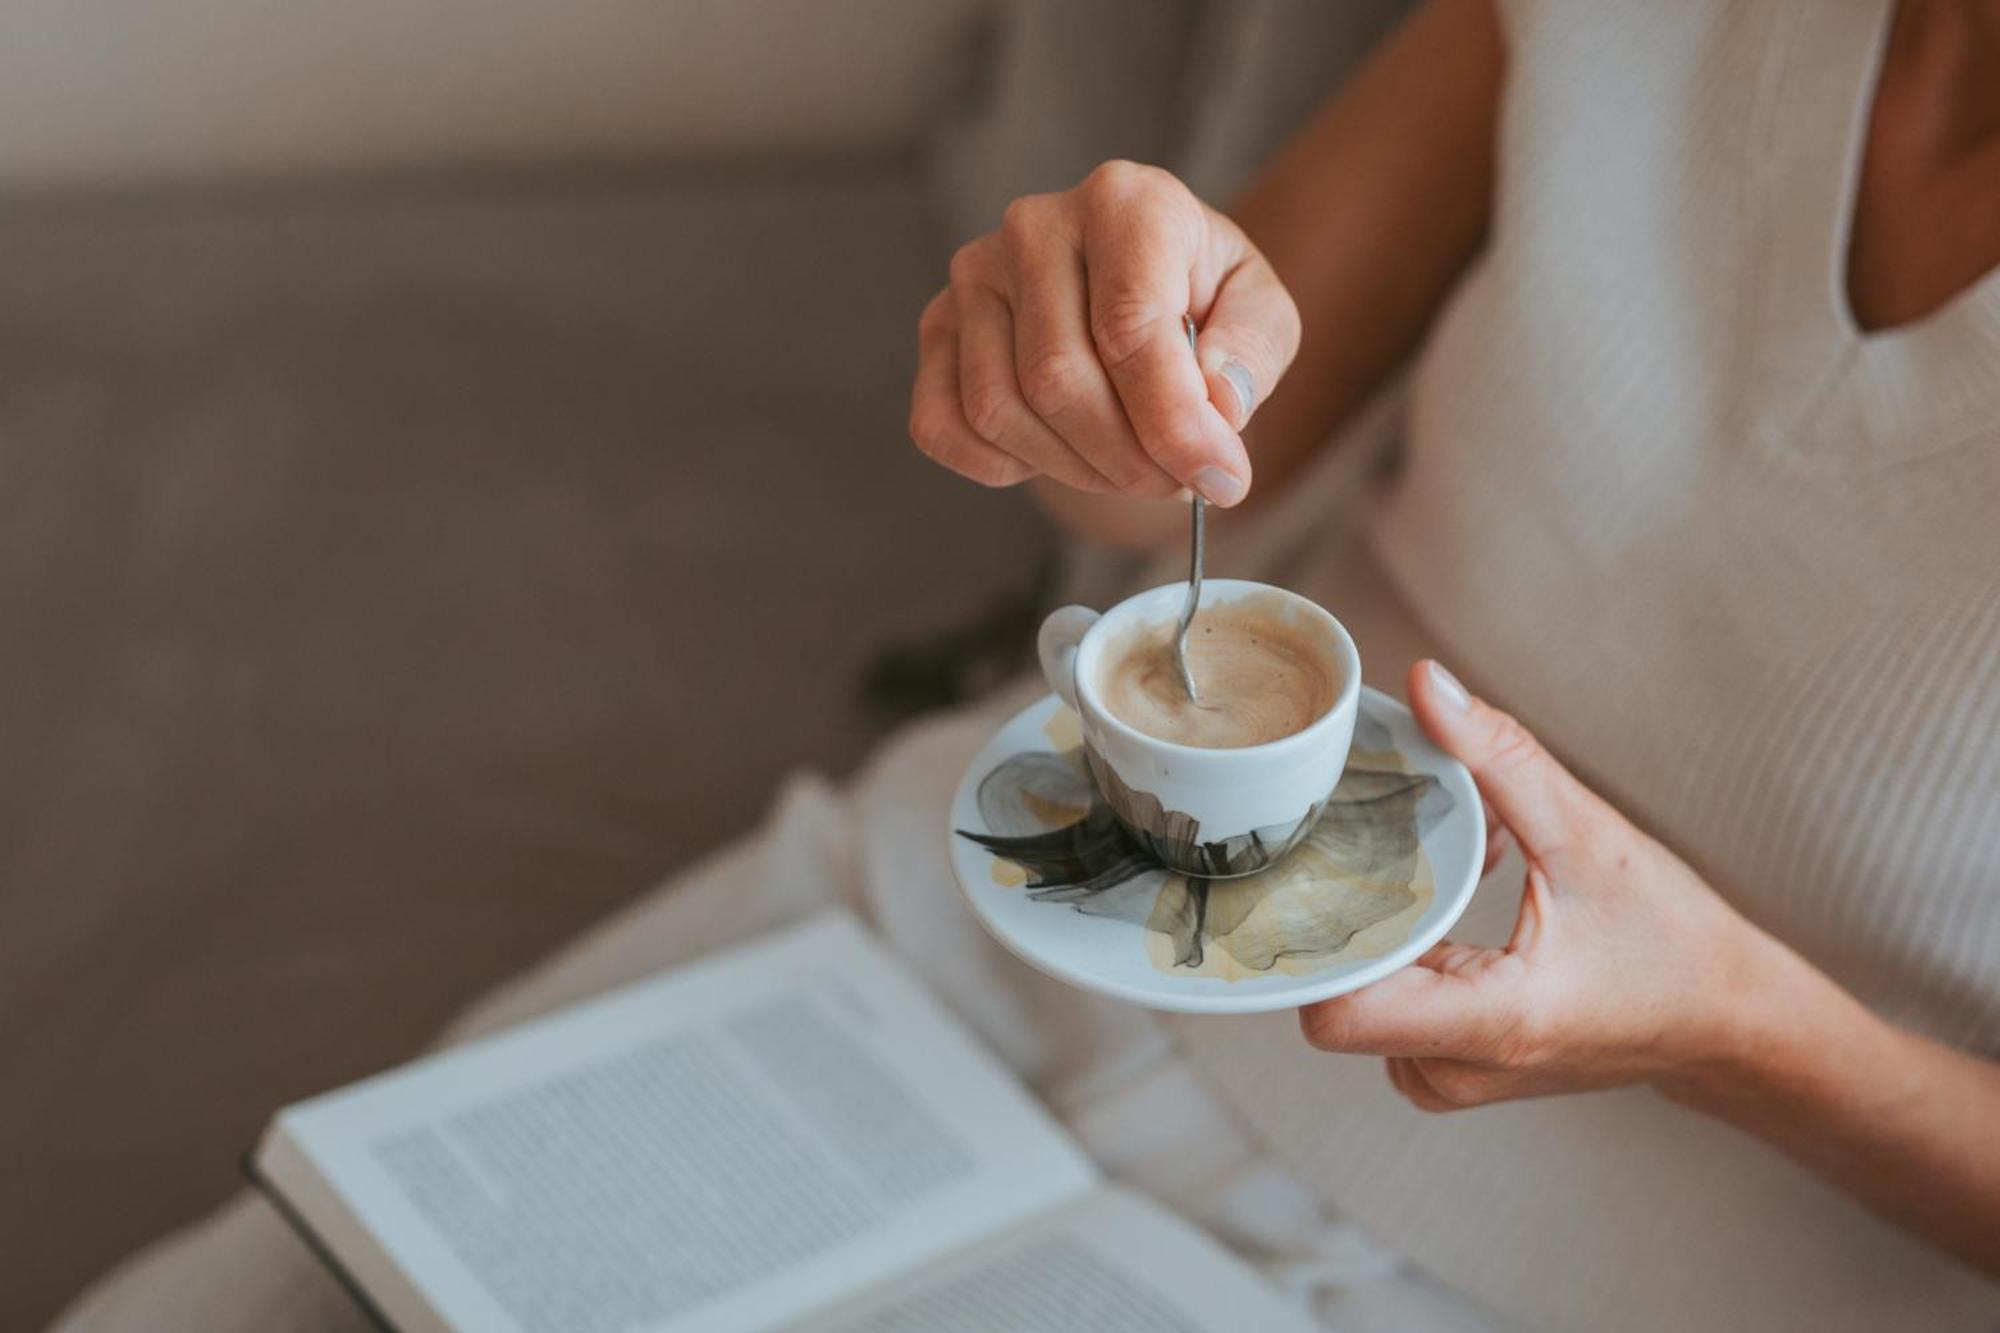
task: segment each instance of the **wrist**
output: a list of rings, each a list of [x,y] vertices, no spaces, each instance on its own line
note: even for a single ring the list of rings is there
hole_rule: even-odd
[[[1733,970],[1736,983],[1723,988],[1705,1026],[1706,1037],[1697,1056],[1658,1084],[1665,1095],[1683,1105],[1752,1129],[1771,1117],[1790,1115],[1841,1095],[1840,1084],[1890,1038],[1891,1029],[1829,978],[1775,939],[1754,930]]]

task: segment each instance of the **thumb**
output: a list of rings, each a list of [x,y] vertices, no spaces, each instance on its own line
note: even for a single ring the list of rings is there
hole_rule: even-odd
[[[1296,355],[1300,336],[1299,316],[1292,299],[1268,263],[1253,251],[1226,275],[1215,294],[1201,328],[1198,357],[1211,403],[1233,429],[1241,433],[1259,404],[1267,398]]]
[[[1535,737],[1514,718],[1470,695],[1452,674],[1435,661],[1425,660],[1412,665],[1407,684],[1412,709],[1425,731],[1441,748],[1468,766],[1481,792],[1531,860],[1544,860],[1562,847],[1591,813],[1596,798],[1541,746]]]

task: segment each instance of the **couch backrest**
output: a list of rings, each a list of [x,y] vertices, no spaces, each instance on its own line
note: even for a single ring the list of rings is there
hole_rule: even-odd
[[[916,143],[940,102],[971,75],[978,25],[993,0],[171,0],[9,0],[0,7],[0,187],[201,180],[475,164],[895,149]]]

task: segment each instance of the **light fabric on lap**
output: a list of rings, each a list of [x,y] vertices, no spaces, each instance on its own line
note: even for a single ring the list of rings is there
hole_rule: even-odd
[[[1343,1330],[1469,1333],[1498,1327],[1486,1315],[1327,1212],[1311,1192],[1259,1152],[1235,1119],[1176,1055],[1161,1025],[1147,1012],[1090,996],[1034,973],[992,944],[962,907],[943,852],[947,802],[959,774],[994,726],[1025,697],[1016,689],[988,706],[906,731],[844,794],[809,776],[789,782],[761,830],[681,875],[471,1009],[449,1030],[448,1041],[473,1038],[735,943],[831,904],[857,908],[963,1020],[1048,1100],[1109,1174],[1161,1199],[1209,1228]],[[136,1257],[85,1296],[55,1327],[64,1333],[363,1333],[368,1324],[349,1299],[261,1199],[245,1194],[212,1216]]]

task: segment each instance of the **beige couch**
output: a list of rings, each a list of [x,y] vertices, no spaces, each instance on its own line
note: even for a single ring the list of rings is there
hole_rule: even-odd
[[[0,914],[0,1328],[32,1328],[109,1260],[231,1190],[235,1157],[274,1106],[406,1056],[461,1002],[751,819],[785,769],[849,767],[896,712],[870,708],[856,684],[885,649],[985,618],[998,671],[1053,541],[1021,498],[960,485],[919,460],[902,438],[913,321],[957,235],[983,225],[1012,192],[1060,183],[1111,152],[1174,162],[1218,192],[1244,172],[1394,8],[1270,0],[1003,4],[966,0],[593,0],[575,5],[269,5],[207,0],[171,7],[22,0],[0,16]],[[892,704],[945,698],[979,677],[927,650],[905,657]]]
[[[48,185],[263,178],[460,164],[538,166],[591,161],[870,151],[913,144],[927,117],[962,90],[976,60],[976,37],[994,7],[985,0],[570,0],[444,0],[417,6],[392,0],[273,4],[258,0],[182,0],[167,7],[141,0],[14,0],[0,9],[0,184]]]

